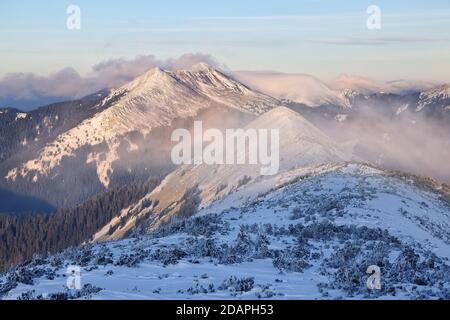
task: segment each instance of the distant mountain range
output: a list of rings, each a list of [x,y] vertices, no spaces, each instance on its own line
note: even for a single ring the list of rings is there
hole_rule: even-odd
[[[201,62],[190,70],[167,71],[156,68],[149,71],[119,89],[106,90],[79,100],[54,104],[29,112],[9,108],[0,110],[1,135],[0,160],[0,188],[40,199],[55,207],[72,207],[82,203],[91,197],[112,187],[120,187],[129,183],[146,181],[149,177],[164,175],[173,169],[168,159],[170,147],[167,143],[174,126],[190,126],[189,118],[203,119],[218,127],[225,127],[227,121],[234,126],[245,125],[258,115],[281,105],[285,105],[299,112],[328,134],[333,134],[331,130],[345,122],[354,122],[366,117],[367,109],[388,117],[406,119],[414,124],[423,117],[431,117],[445,125],[450,119],[449,85],[442,85],[422,92],[406,93],[366,93],[389,86],[397,91],[401,88],[411,87],[410,84],[375,84],[367,80],[347,76],[339,78],[334,84],[335,89],[349,84],[349,89],[337,91],[314,77],[303,75],[239,72],[232,76],[226,75]],[[376,156],[364,151],[365,160],[373,161]],[[258,92],[234,79],[240,80],[255,87]],[[322,119],[333,123],[324,125]]]
[[[275,72],[243,71],[237,71],[232,74],[235,78],[251,87],[266,93],[281,100],[302,104],[312,107],[327,105],[334,105],[344,107],[351,107],[350,97],[355,95],[368,96],[375,94],[392,94],[401,96],[411,94],[415,94],[438,88],[443,84],[433,82],[401,80],[397,80],[385,82],[377,81],[363,77],[344,74],[327,83],[311,75],[305,74],[294,74]]]

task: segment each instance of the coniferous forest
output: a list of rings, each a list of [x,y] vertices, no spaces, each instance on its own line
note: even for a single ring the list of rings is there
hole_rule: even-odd
[[[10,214],[4,213],[0,214],[0,243],[5,246],[0,252],[0,270],[6,269],[33,257],[34,254],[42,254],[53,253],[69,247],[78,245],[90,239],[94,233],[116,216],[120,214],[120,210],[127,207],[152,190],[159,182],[159,178],[152,178],[143,183],[136,183],[125,187],[117,188],[96,197],[74,208],[68,209],[61,209],[54,213]]]

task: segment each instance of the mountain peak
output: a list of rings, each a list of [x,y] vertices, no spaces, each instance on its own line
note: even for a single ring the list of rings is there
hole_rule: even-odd
[[[158,67],[155,67],[146,72],[132,81],[127,84],[123,87],[128,91],[132,91],[137,89],[141,89],[154,86],[163,83],[172,78],[170,74],[164,70]]]
[[[289,130],[289,128],[297,128],[301,125],[303,127],[306,123],[308,127],[310,124],[301,114],[291,109],[284,106],[279,106],[263,114],[252,123],[254,127],[258,127],[265,128],[263,127],[272,128],[277,128]]]
[[[215,71],[217,70],[210,65],[204,62],[200,62],[192,66],[191,70],[194,71]]]
[[[167,74],[165,70],[164,70],[159,67],[154,67],[143,74],[139,77],[137,78],[149,78],[157,76],[161,76],[162,75]]]
[[[301,115],[293,110],[284,106],[279,106],[267,112],[265,115],[272,117],[288,117],[290,118],[301,117]]]

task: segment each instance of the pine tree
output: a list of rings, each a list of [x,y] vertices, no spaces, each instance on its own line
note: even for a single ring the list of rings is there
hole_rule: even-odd
[[[255,256],[257,258],[264,258],[271,257],[271,252],[269,248],[270,242],[268,238],[264,233],[258,232],[256,239],[256,243],[255,245],[256,249]]]
[[[241,226],[239,233],[238,232],[236,243],[233,250],[235,254],[242,258],[248,256],[251,252],[253,243],[250,237],[243,226]]]

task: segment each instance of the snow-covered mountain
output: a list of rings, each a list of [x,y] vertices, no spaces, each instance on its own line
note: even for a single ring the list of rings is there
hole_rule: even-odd
[[[303,104],[309,107],[330,106],[334,106],[338,109],[346,109],[354,107],[354,98],[359,96],[360,98],[369,99],[374,95],[385,94],[390,94],[402,96],[435,90],[439,90],[439,84],[434,82],[401,80],[385,81],[379,81],[360,76],[346,74],[342,74],[329,82],[325,82],[311,75],[305,74],[293,74],[274,72],[238,71],[234,73],[234,77],[254,88],[277,98],[293,103]]]
[[[368,85],[362,86],[366,89],[357,88],[351,89],[343,89],[337,93],[341,98],[347,102],[348,108],[343,109],[341,104],[330,105],[326,104],[313,108],[309,108],[291,101],[287,103],[289,106],[306,114],[311,113],[315,113],[320,116],[335,118],[336,121],[342,122],[342,116],[346,115],[346,118],[356,121],[358,117],[370,115],[381,116],[386,116],[399,119],[405,118],[413,122],[421,121],[425,118],[429,118],[445,122],[450,121],[450,108],[449,89],[450,85],[444,84],[421,91],[417,91],[410,86],[401,93],[397,90],[392,88],[383,88],[387,91],[376,91],[381,89],[370,89]]]
[[[22,176],[33,175],[36,181],[40,175],[48,175],[53,168],[58,165],[63,157],[69,157],[74,155],[75,151],[85,145],[96,145],[104,142],[109,146],[108,154],[90,154],[87,162],[95,162],[99,179],[107,187],[109,183],[109,173],[112,169],[112,163],[117,159],[117,149],[120,143],[119,136],[135,130],[147,134],[154,128],[169,125],[174,119],[194,116],[202,109],[218,104],[257,114],[268,110],[279,104],[276,100],[253,91],[206,65],[202,64],[192,70],[166,71],[156,68],[151,70],[114,92],[103,100],[101,104],[107,104],[118,96],[122,96],[105,110],[86,120],[78,126],[63,134],[47,145],[41,150],[37,159],[30,160],[21,167],[13,169],[8,173],[7,179],[14,180],[18,174]]]
[[[206,207],[218,199],[225,197],[253,181],[264,179],[260,174],[261,165],[203,165],[186,165],[179,168],[167,176],[158,188],[154,190],[135,205],[122,211],[121,215],[114,219],[95,235],[95,239],[113,239],[120,238],[136,225],[143,224],[148,229],[154,228],[178,215],[182,212],[192,210],[192,205],[199,207]],[[262,115],[250,123],[244,130],[251,129],[279,129],[280,153],[279,171],[283,172],[292,168],[316,165],[327,163],[336,163],[349,160],[351,155],[345,153],[318,129],[296,112],[284,107],[278,107]],[[237,154],[238,158],[247,156],[249,150],[241,150],[242,154]],[[192,204],[193,198],[198,198],[198,203]]]
[[[277,100],[266,95],[256,92],[205,64],[199,64],[188,70],[167,71],[156,68],[145,73],[131,82],[112,92],[99,103],[101,111],[87,118],[78,125],[59,135],[39,149],[35,156],[29,158],[23,163],[10,167],[3,178],[8,183],[13,185],[19,179],[25,183],[39,184],[42,180],[47,183],[57,177],[62,177],[61,172],[66,175],[71,169],[62,170],[63,162],[75,161],[82,171],[90,170],[88,175],[92,177],[91,170],[95,170],[100,186],[94,188],[108,188],[114,169],[114,163],[120,160],[120,150],[126,144],[130,152],[139,150],[142,146],[133,141],[130,135],[147,137],[155,128],[170,127],[176,120],[192,118],[204,110],[215,108],[231,109],[237,112],[258,115],[279,105]],[[61,178],[61,184],[67,184],[71,177]],[[89,189],[97,183],[91,181]],[[80,179],[86,173],[80,172]],[[74,167],[73,163],[65,164]]]
[[[0,277],[0,297],[7,299],[314,299],[450,299],[450,218],[449,187],[408,175],[385,171],[362,164],[338,164],[298,168],[283,172],[265,181],[253,181],[188,218],[180,217],[148,234],[144,234],[127,239],[87,245],[70,249],[52,256],[41,256],[15,268]],[[66,288],[68,266],[79,266],[81,273],[81,290]],[[371,268],[379,267],[381,288],[375,289],[367,286]]]
[[[417,104],[416,111],[418,112],[427,107],[440,107],[446,111],[450,111],[450,84],[443,84],[445,85],[438,86],[422,92],[420,93],[419,100]]]
[[[329,85],[334,90],[341,91],[350,90],[355,92],[359,94],[368,95],[375,93],[388,91],[388,85],[384,83],[373,80],[365,77],[345,74],[340,74],[337,78],[332,80]]]
[[[389,168],[395,168],[449,182],[450,177],[448,173],[450,168],[445,162],[438,161],[438,159],[449,159],[450,142],[447,138],[450,134],[450,103],[448,85],[441,85],[425,91],[397,94],[399,93],[380,92],[366,95],[348,89],[343,92],[351,107],[343,109],[339,104],[334,106],[326,105],[313,108],[295,103],[288,103],[289,107],[299,112],[308,120],[341,143],[347,146],[363,160]]]
[[[382,93],[405,94],[425,91],[437,86],[439,84],[434,82],[405,80],[379,81],[365,77],[354,75],[342,74],[328,83],[333,90],[340,91],[350,90],[362,95],[366,95],[366,96],[377,93]]]
[[[316,107],[322,105],[336,105],[342,107],[348,107],[348,100],[339,91],[335,91],[322,81],[313,76],[305,74],[291,74],[272,72],[264,72],[238,71],[233,74],[238,80],[260,91],[268,94],[279,99],[304,104],[311,107]]]

